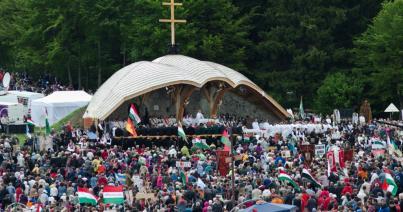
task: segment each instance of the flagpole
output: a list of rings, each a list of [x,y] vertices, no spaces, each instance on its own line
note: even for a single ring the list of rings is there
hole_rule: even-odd
[[[231,153],[231,168],[232,172],[231,175],[232,181],[231,179],[232,183],[232,195],[231,200],[233,204],[235,201],[235,181],[234,166],[235,166],[234,163],[234,158],[233,149],[235,136],[233,135],[232,135],[231,144],[230,155]],[[232,134],[232,130],[231,129],[231,134]]]

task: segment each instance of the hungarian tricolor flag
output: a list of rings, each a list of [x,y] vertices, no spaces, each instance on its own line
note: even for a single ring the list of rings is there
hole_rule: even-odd
[[[78,187],[78,191],[77,191],[79,199],[79,203],[88,203],[93,205],[97,205],[98,199],[100,199],[91,193],[88,188],[82,188]]]
[[[300,189],[299,185],[287,174],[283,173],[280,173],[278,176],[278,180],[287,182],[291,184],[295,189],[299,191]]]
[[[389,173],[385,173],[385,178],[383,182],[382,188],[384,191],[388,191],[392,193],[393,197],[394,196],[397,194],[398,188],[398,187],[393,178],[391,174]]]
[[[34,121],[30,118],[27,119],[27,124],[30,126],[35,126],[35,125]]]
[[[194,146],[196,147],[194,148],[200,149],[204,149],[202,150],[206,149],[209,149],[210,147],[204,142],[199,138],[201,137],[197,137],[195,140]]]
[[[28,137],[31,137],[30,131],[30,127],[34,127],[35,125],[35,124],[30,117],[29,119],[28,117],[26,124],[27,122],[26,129],[26,133]]]
[[[221,141],[224,145],[224,151],[230,151],[231,147],[231,143],[229,139],[229,135],[227,130],[225,130],[224,129],[223,134],[221,138]]]
[[[399,156],[397,157],[402,157],[403,154],[402,153],[399,149],[395,142],[394,141],[390,139],[389,134],[387,137],[387,143],[389,154]]]
[[[126,131],[130,133],[133,137],[137,137],[137,133],[132,120],[130,119],[132,118],[128,118],[127,120],[126,127]]]
[[[285,169],[285,168],[280,166],[280,167],[277,168],[277,169],[279,172],[279,174],[288,174]]]
[[[313,183],[313,185],[320,188],[321,186],[321,185],[311,174],[307,169],[303,168],[301,176],[306,179],[312,183]]]
[[[187,141],[187,137],[182,127],[180,126],[178,126],[178,136],[184,140],[186,143]]]
[[[134,105],[135,104],[131,104],[130,110],[129,112],[129,116],[132,120],[136,127],[141,121],[141,118],[140,120],[139,114]]]
[[[36,212],[44,212],[45,211],[42,204],[40,203],[38,203],[36,207]]]
[[[123,186],[104,186],[103,191],[103,201],[104,203],[115,204],[120,204],[124,202]]]
[[[184,170],[183,169],[180,173],[180,177],[182,181],[183,185],[187,185],[186,184],[188,181],[188,177]]]

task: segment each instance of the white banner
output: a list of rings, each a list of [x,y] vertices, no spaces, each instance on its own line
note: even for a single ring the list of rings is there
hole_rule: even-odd
[[[177,161],[176,163],[176,167],[185,168],[190,168],[191,166],[191,162],[183,161]]]

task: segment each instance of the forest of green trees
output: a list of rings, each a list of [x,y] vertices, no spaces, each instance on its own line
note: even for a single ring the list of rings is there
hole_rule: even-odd
[[[187,20],[188,24],[182,24],[177,27],[177,41],[180,46],[180,53],[203,60],[208,60],[223,64],[241,72],[253,80],[286,107],[297,107],[301,96],[304,96],[304,106],[319,112],[327,113],[336,108],[358,108],[363,99],[368,99],[375,111],[379,112],[392,102],[403,108],[403,0],[385,1],[379,0],[187,0],[181,0],[183,7],[177,8],[176,17]],[[36,76],[46,72],[54,75],[77,88],[95,89],[112,74],[124,66],[140,60],[151,60],[166,54],[170,40],[169,25],[158,22],[159,18],[169,18],[169,9],[161,5],[162,0],[0,0],[0,66],[8,71],[25,71]]]

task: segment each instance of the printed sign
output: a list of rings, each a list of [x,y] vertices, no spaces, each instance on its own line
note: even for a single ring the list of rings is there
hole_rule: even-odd
[[[324,154],[325,156],[326,151],[325,147],[326,148],[324,144],[319,144],[321,145],[315,145],[315,156],[318,157],[323,157]]]
[[[139,175],[134,175],[132,178],[133,184],[140,190],[138,191],[142,191],[143,189],[143,181],[140,177]]]
[[[176,167],[181,168],[190,168],[191,166],[191,162],[185,161],[176,161]]]
[[[140,192],[136,194],[136,199],[150,199],[155,200],[156,198],[154,193],[144,193]]]

